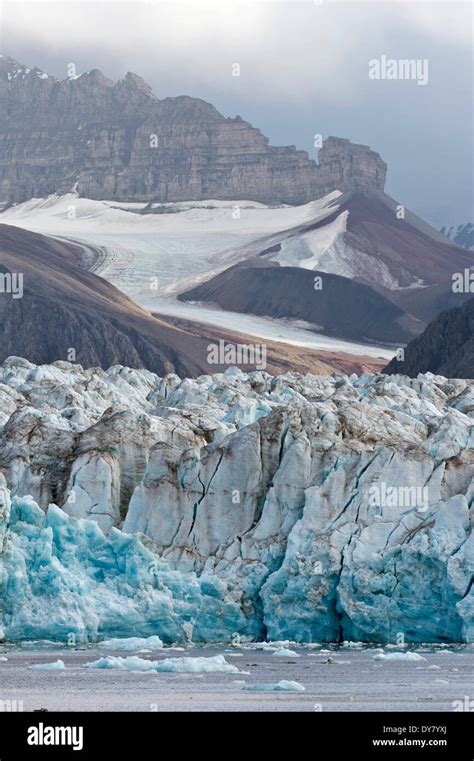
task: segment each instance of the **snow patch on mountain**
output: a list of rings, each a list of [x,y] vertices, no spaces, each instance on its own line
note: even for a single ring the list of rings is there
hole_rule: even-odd
[[[375,282],[389,289],[398,288],[398,281],[392,274],[386,263],[379,259],[353,247],[346,242],[344,235],[346,228],[349,211],[344,211],[334,220],[321,227],[306,233],[287,238],[281,242],[280,252],[267,254],[267,258],[278,263],[282,266],[295,266],[341,276],[351,279],[363,279],[370,283]]]
[[[78,237],[91,234],[106,234],[113,235],[128,234],[174,233],[178,234],[215,233],[241,234],[257,236],[279,231],[322,219],[338,207],[332,205],[341,194],[335,191],[321,198],[299,206],[271,206],[247,200],[222,201],[218,200],[181,202],[169,204],[123,203],[82,198],[75,192],[32,199],[10,207],[1,214],[0,221],[42,233]],[[149,208],[161,213],[140,213]]]

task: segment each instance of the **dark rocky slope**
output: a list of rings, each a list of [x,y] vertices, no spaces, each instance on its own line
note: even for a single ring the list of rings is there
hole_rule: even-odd
[[[183,293],[181,299],[216,303],[225,309],[271,316],[301,319],[322,325],[328,334],[352,339],[404,344],[416,336],[436,314],[469,298],[469,294],[455,294],[452,288],[454,273],[463,273],[474,264],[474,254],[450,242],[436,230],[406,209],[402,220],[397,217],[398,203],[381,191],[357,190],[344,193],[331,202],[327,216],[262,238],[235,250],[227,259],[229,266],[248,261],[241,269],[232,268]],[[300,254],[300,268],[292,265],[291,259],[280,258],[283,251],[298,243],[303,250],[309,236],[321,233],[324,238],[326,227],[334,223],[343,212],[347,213],[346,228],[329,248],[329,267],[341,268],[340,276],[304,269],[305,261]],[[316,300],[313,288],[314,276],[320,274],[331,287]],[[257,262],[274,264],[279,259],[282,266],[265,272]],[[353,271],[347,275],[347,264]],[[312,250],[307,249],[308,256],[313,256]],[[215,258],[216,267],[222,264]]]
[[[396,214],[399,203],[384,193],[371,190],[347,192],[339,200],[339,211],[348,211],[347,229],[343,241],[350,247],[367,254],[386,265],[391,274],[402,288],[410,286],[418,279],[428,286],[452,282],[452,274],[472,265],[474,261],[473,254],[450,242],[436,230],[407,209],[404,209],[404,218],[399,219]]]
[[[36,363],[45,363],[71,357],[69,349],[74,349],[76,361],[85,366],[108,366],[116,364],[129,364],[133,367],[146,367],[157,372],[174,371],[194,375],[204,369],[205,354],[203,350],[200,360],[197,352],[193,352],[186,335],[155,319],[107,282],[80,267],[81,250],[73,245],[8,225],[0,225],[0,267],[2,272],[21,273],[23,277],[23,298],[15,298],[9,293],[0,293],[0,361],[10,355],[23,356]]]
[[[383,372],[391,374],[403,373],[413,377],[420,373],[431,372],[451,378],[474,378],[474,299],[472,298],[463,304],[453,309],[442,312],[429,324],[423,333],[409,344],[405,351],[405,361],[398,361],[395,357],[387,366]]]
[[[231,311],[303,320],[315,325],[325,334],[349,340],[404,344],[420,332],[424,326],[370,286],[336,275],[313,271],[297,267],[281,267],[276,263],[260,259],[252,259],[233,266],[217,276],[179,296],[182,301],[199,301],[217,304],[223,308]],[[319,289],[317,277],[321,278],[322,289]]]

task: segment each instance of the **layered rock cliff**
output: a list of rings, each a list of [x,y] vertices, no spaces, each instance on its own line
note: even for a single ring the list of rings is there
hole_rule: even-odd
[[[386,166],[379,155],[365,146],[355,145],[346,140],[330,137],[324,142],[319,157],[319,167],[306,153],[292,146],[272,147],[262,133],[240,117],[225,118],[210,103],[187,96],[158,99],[141,77],[129,72],[122,81],[114,82],[95,69],[78,76],[59,81],[36,68],[30,69],[3,55],[0,60],[0,201],[15,202],[68,190],[76,183],[80,195],[95,199],[158,201],[196,200],[209,198],[236,199],[248,198],[265,202],[303,203],[334,189],[371,188],[384,190]]]

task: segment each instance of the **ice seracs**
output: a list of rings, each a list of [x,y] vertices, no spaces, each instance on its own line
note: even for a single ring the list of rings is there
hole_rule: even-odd
[[[48,638],[92,641],[121,637],[159,637],[164,643],[183,642],[271,640],[301,642],[443,642],[474,641],[474,542],[471,531],[474,489],[473,382],[433,376],[302,376],[292,372],[275,378],[263,372],[244,374],[237,369],[192,380],[117,367],[104,371],[64,363],[40,367],[12,357],[0,369],[0,398],[4,412],[0,434],[0,460],[4,477],[0,485],[0,595],[3,602],[0,621],[6,639]],[[391,487],[404,490],[401,501],[373,500],[375,486],[382,495]],[[410,487],[423,487],[423,502],[406,503]]]

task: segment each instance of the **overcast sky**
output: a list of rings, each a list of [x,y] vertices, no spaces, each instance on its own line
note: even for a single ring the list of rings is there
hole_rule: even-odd
[[[195,2],[145,0],[132,2],[69,0],[22,2],[2,2],[1,51],[30,66],[36,65],[61,79],[67,75],[67,65],[74,62],[78,73],[95,67],[116,80],[130,70],[144,76],[159,97],[187,94],[211,101],[225,116],[240,115],[267,134],[272,144],[293,144],[315,156],[314,134],[335,135],[372,146],[389,165],[387,192],[435,226],[472,220],[473,106],[472,83],[472,5],[468,2],[374,2],[319,0],[274,2],[270,0]],[[369,61],[384,55],[391,59],[428,59],[428,85],[422,86],[413,80],[370,80]],[[240,76],[231,76],[234,63],[240,64]]]

